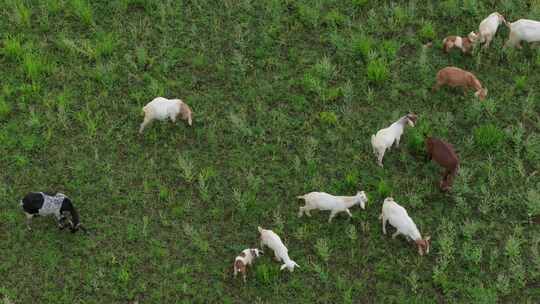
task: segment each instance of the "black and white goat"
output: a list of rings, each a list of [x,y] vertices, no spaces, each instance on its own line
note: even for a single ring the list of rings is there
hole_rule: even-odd
[[[86,232],[86,229],[80,224],[79,215],[70,198],[61,193],[37,192],[30,192],[24,196],[20,203],[26,215],[27,219],[26,223],[29,230],[31,230],[30,223],[32,218],[36,216],[42,216],[53,215],[56,217],[59,229],[63,229],[69,226],[72,233],[73,233],[81,229]],[[68,213],[71,217],[71,219],[67,218]]]

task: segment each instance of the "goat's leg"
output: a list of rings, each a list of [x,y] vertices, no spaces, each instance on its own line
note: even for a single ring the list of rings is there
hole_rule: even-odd
[[[243,274],[243,279],[245,285],[246,282],[246,271],[244,271]]]
[[[349,209],[345,209],[345,212],[350,216],[348,217],[352,218],[352,215]]]
[[[392,239],[395,239],[400,233],[400,231],[398,230],[393,234],[392,235]]]
[[[382,220],[382,226],[383,234],[386,235],[386,226],[387,218],[383,215],[385,214],[381,214]]]
[[[385,150],[379,150],[378,153],[378,165],[381,167],[383,167],[383,165],[382,161],[384,156]]]
[[[304,208],[306,207],[299,207],[298,217],[302,217],[304,212]]]
[[[282,261],[281,260],[281,258],[277,255],[276,251],[275,254],[274,259],[278,262]]]
[[[28,230],[32,230],[30,225],[31,223],[31,221],[33,217],[33,215],[25,212],[26,218],[26,226]]]
[[[145,116],[142,124],[140,125],[139,134],[142,134],[144,129],[145,129],[146,126],[150,124],[153,120],[154,119],[152,119],[147,116]]]
[[[400,136],[399,136],[395,138],[395,147],[398,148],[399,146],[400,140]]]
[[[337,215],[338,211],[336,211],[332,210],[329,217],[328,223],[331,223],[332,219]]]
[[[170,114],[169,117],[173,123],[176,123],[176,119],[177,119],[176,115],[172,114]]]
[[[483,47],[484,48],[486,49],[489,48],[491,42],[493,38],[493,36],[491,35],[486,35],[485,43]]]

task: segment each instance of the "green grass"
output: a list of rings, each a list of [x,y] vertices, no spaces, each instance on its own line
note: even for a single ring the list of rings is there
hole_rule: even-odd
[[[467,35],[489,12],[500,11],[510,22],[522,18],[539,18],[539,1],[278,1],[164,1],[10,0],[0,3],[0,227],[1,261],[0,302],[7,303],[418,303],[540,303],[540,209],[539,64],[540,52],[525,44],[523,50],[502,51],[509,29],[501,26],[490,48],[465,57],[458,52],[442,53],[440,42],[447,35]],[[71,196],[79,208],[83,223],[93,230],[90,236],[57,231],[52,218],[35,218],[33,233],[26,232],[18,201],[27,191],[58,190]],[[270,252],[254,262],[245,285],[232,277],[232,261],[241,250],[258,245],[257,225],[279,232],[300,269],[281,272]],[[423,234],[433,236],[430,255],[419,257],[412,243],[382,235],[379,217],[382,200],[389,195],[405,206]],[[352,219],[341,213],[328,225],[328,212],[312,211],[313,217],[296,218],[300,203],[295,197],[314,190],[353,196],[358,190],[365,190],[370,198],[365,210],[355,207]],[[446,195],[437,189],[441,168],[426,161],[423,138],[426,134],[446,139],[454,145],[463,162],[452,192]],[[158,95],[185,100],[194,110],[194,125],[155,122],[141,137],[137,135],[143,105]],[[370,144],[371,135],[411,110],[419,115],[418,127],[406,129],[399,148],[386,152],[383,170],[377,166]],[[484,103],[458,89],[444,88],[431,94],[436,71],[451,64],[474,72],[489,91]],[[422,46],[433,40],[433,48]]]

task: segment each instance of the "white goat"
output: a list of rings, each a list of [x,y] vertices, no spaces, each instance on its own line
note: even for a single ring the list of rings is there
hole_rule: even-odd
[[[281,266],[280,270],[287,268],[292,273],[295,267],[301,267],[297,263],[290,259],[288,254],[288,250],[283,243],[278,235],[271,230],[262,229],[259,225],[258,230],[260,233],[260,239],[261,249],[263,249],[265,245],[273,250],[275,255],[275,259],[279,262],[279,261],[283,261],[285,263]]]
[[[390,148],[395,141],[397,148],[399,145],[400,138],[404,131],[405,125],[407,124],[414,128],[417,119],[417,115],[410,113],[400,118],[390,126],[384,129],[379,130],[376,134],[371,136],[371,142],[373,149],[374,154],[378,157],[378,164],[383,167],[382,161],[386,150]]]
[[[383,201],[382,212],[379,219],[382,219],[382,224],[383,234],[386,234],[386,222],[389,221],[391,225],[395,227],[397,230],[392,236],[393,239],[401,233],[409,239],[414,240],[418,248],[418,253],[421,255],[429,253],[430,243],[430,238],[429,236],[423,239],[417,227],[404,208],[395,202],[393,198],[388,197]]]
[[[247,266],[252,264],[253,260],[263,254],[263,251],[255,248],[253,249],[246,249],[241,252],[235,259],[234,266],[234,277],[236,277],[238,273],[242,273],[244,282],[246,282],[246,276]]]
[[[490,44],[495,35],[498,28],[501,23],[506,22],[505,18],[498,12],[494,12],[487,17],[480,23],[479,28],[479,33],[478,35],[480,39],[480,43],[485,43],[484,47],[487,48]]]
[[[346,212],[351,218],[352,216],[349,208],[359,204],[362,209],[365,209],[365,204],[368,200],[368,199],[364,191],[360,191],[354,196],[336,196],[323,192],[311,192],[296,198],[305,200],[306,205],[299,208],[298,218],[303,216],[304,212],[310,217],[310,210],[316,209],[321,210],[331,210],[328,222],[330,223],[335,216],[340,212]]]
[[[520,19],[512,23],[504,23],[510,28],[509,38],[507,42],[505,43],[505,47],[508,46],[521,48],[520,41],[533,42],[540,42],[540,22],[532,20],[524,19]]]
[[[169,117],[174,124],[178,116],[181,116],[181,119],[186,120],[191,127],[192,123],[192,112],[189,106],[179,99],[168,99],[161,97],[157,97],[143,107],[144,116],[144,120],[140,127],[139,132],[141,134],[146,126],[154,120],[165,120]]]

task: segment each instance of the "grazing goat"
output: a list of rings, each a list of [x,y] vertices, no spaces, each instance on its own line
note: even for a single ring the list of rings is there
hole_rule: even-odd
[[[512,47],[517,46],[518,48],[522,48],[521,43],[522,40],[530,43],[533,42],[540,42],[540,22],[532,20],[524,19],[520,19],[512,23],[504,23],[510,28],[509,38],[505,44],[505,47],[509,46]]]
[[[443,85],[447,85],[451,87],[462,87],[464,91],[464,94],[466,94],[467,89],[472,88],[476,89],[475,96],[479,98],[480,100],[484,100],[488,92],[487,88],[483,88],[481,82],[477,79],[475,75],[470,72],[463,70],[459,68],[450,66],[439,70],[436,76],[436,84],[433,86],[432,91],[436,91]]]
[[[283,243],[278,235],[271,230],[262,229],[259,225],[258,230],[260,233],[260,237],[261,249],[263,249],[265,245],[273,250],[275,255],[275,259],[279,262],[279,261],[283,261],[285,263],[281,266],[280,270],[284,270],[286,267],[292,273],[295,267],[301,267],[297,263],[290,259],[288,254],[288,250]]]
[[[480,43],[485,43],[484,48],[488,48],[497,31],[498,28],[501,23],[506,23],[505,19],[499,12],[494,12],[487,17],[480,23],[478,36]]]
[[[455,48],[453,47],[461,49],[462,53],[466,54],[470,54],[472,52],[476,36],[474,32],[471,32],[468,37],[452,36],[450,36],[446,37],[443,41],[443,46],[444,52],[448,53],[450,49]]]
[[[235,259],[234,266],[234,277],[236,277],[238,273],[242,273],[244,282],[246,282],[246,274],[247,266],[252,264],[253,260],[263,254],[263,251],[255,248],[256,249],[246,249],[241,252]]]
[[[432,159],[441,166],[445,169],[440,185],[441,190],[446,191],[450,190],[452,186],[453,182],[453,178],[456,176],[459,169],[459,159],[452,145],[437,138],[429,137],[425,141],[428,159]]]
[[[310,217],[310,210],[316,209],[321,210],[331,210],[331,212],[328,220],[329,224],[335,216],[340,212],[346,212],[351,218],[352,216],[349,208],[359,204],[362,209],[365,209],[365,204],[368,200],[368,199],[364,191],[360,191],[354,196],[336,196],[323,192],[311,192],[296,198],[305,200],[306,205],[299,208],[298,218],[302,216],[304,212]]]
[[[421,255],[429,253],[430,245],[430,237],[422,238],[420,233],[417,227],[411,218],[409,217],[407,212],[403,207],[396,203],[392,197],[386,197],[383,203],[382,212],[379,218],[382,219],[382,224],[383,234],[386,234],[386,222],[388,222],[398,230],[391,236],[394,240],[399,234],[403,234],[408,239],[414,240],[417,246],[419,255]]]
[[[379,130],[376,134],[371,136],[371,142],[374,154],[378,157],[378,162],[379,166],[384,167],[382,162],[386,149],[390,149],[395,141],[397,148],[399,145],[400,138],[404,131],[406,124],[412,127],[414,127],[417,120],[417,114],[409,113],[398,120],[388,127],[384,129]]]
[[[151,123],[154,120],[165,120],[169,117],[174,124],[179,115],[183,120],[187,120],[188,125],[192,126],[192,112],[189,106],[179,99],[168,99],[161,97],[157,97],[142,108],[144,115],[144,119],[142,124],[140,125],[139,134],[141,134],[147,125]]]
[[[31,230],[30,224],[31,220],[34,216],[40,216],[53,215],[56,217],[59,229],[63,229],[67,226],[69,226],[72,233],[76,232],[80,227],[83,231],[87,231],[81,224],[79,220],[79,215],[70,198],[61,193],[37,192],[30,192],[24,196],[20,203],[27,217],[27,228]],[[67,213],[71,215],[71,221],[66,217]]]

